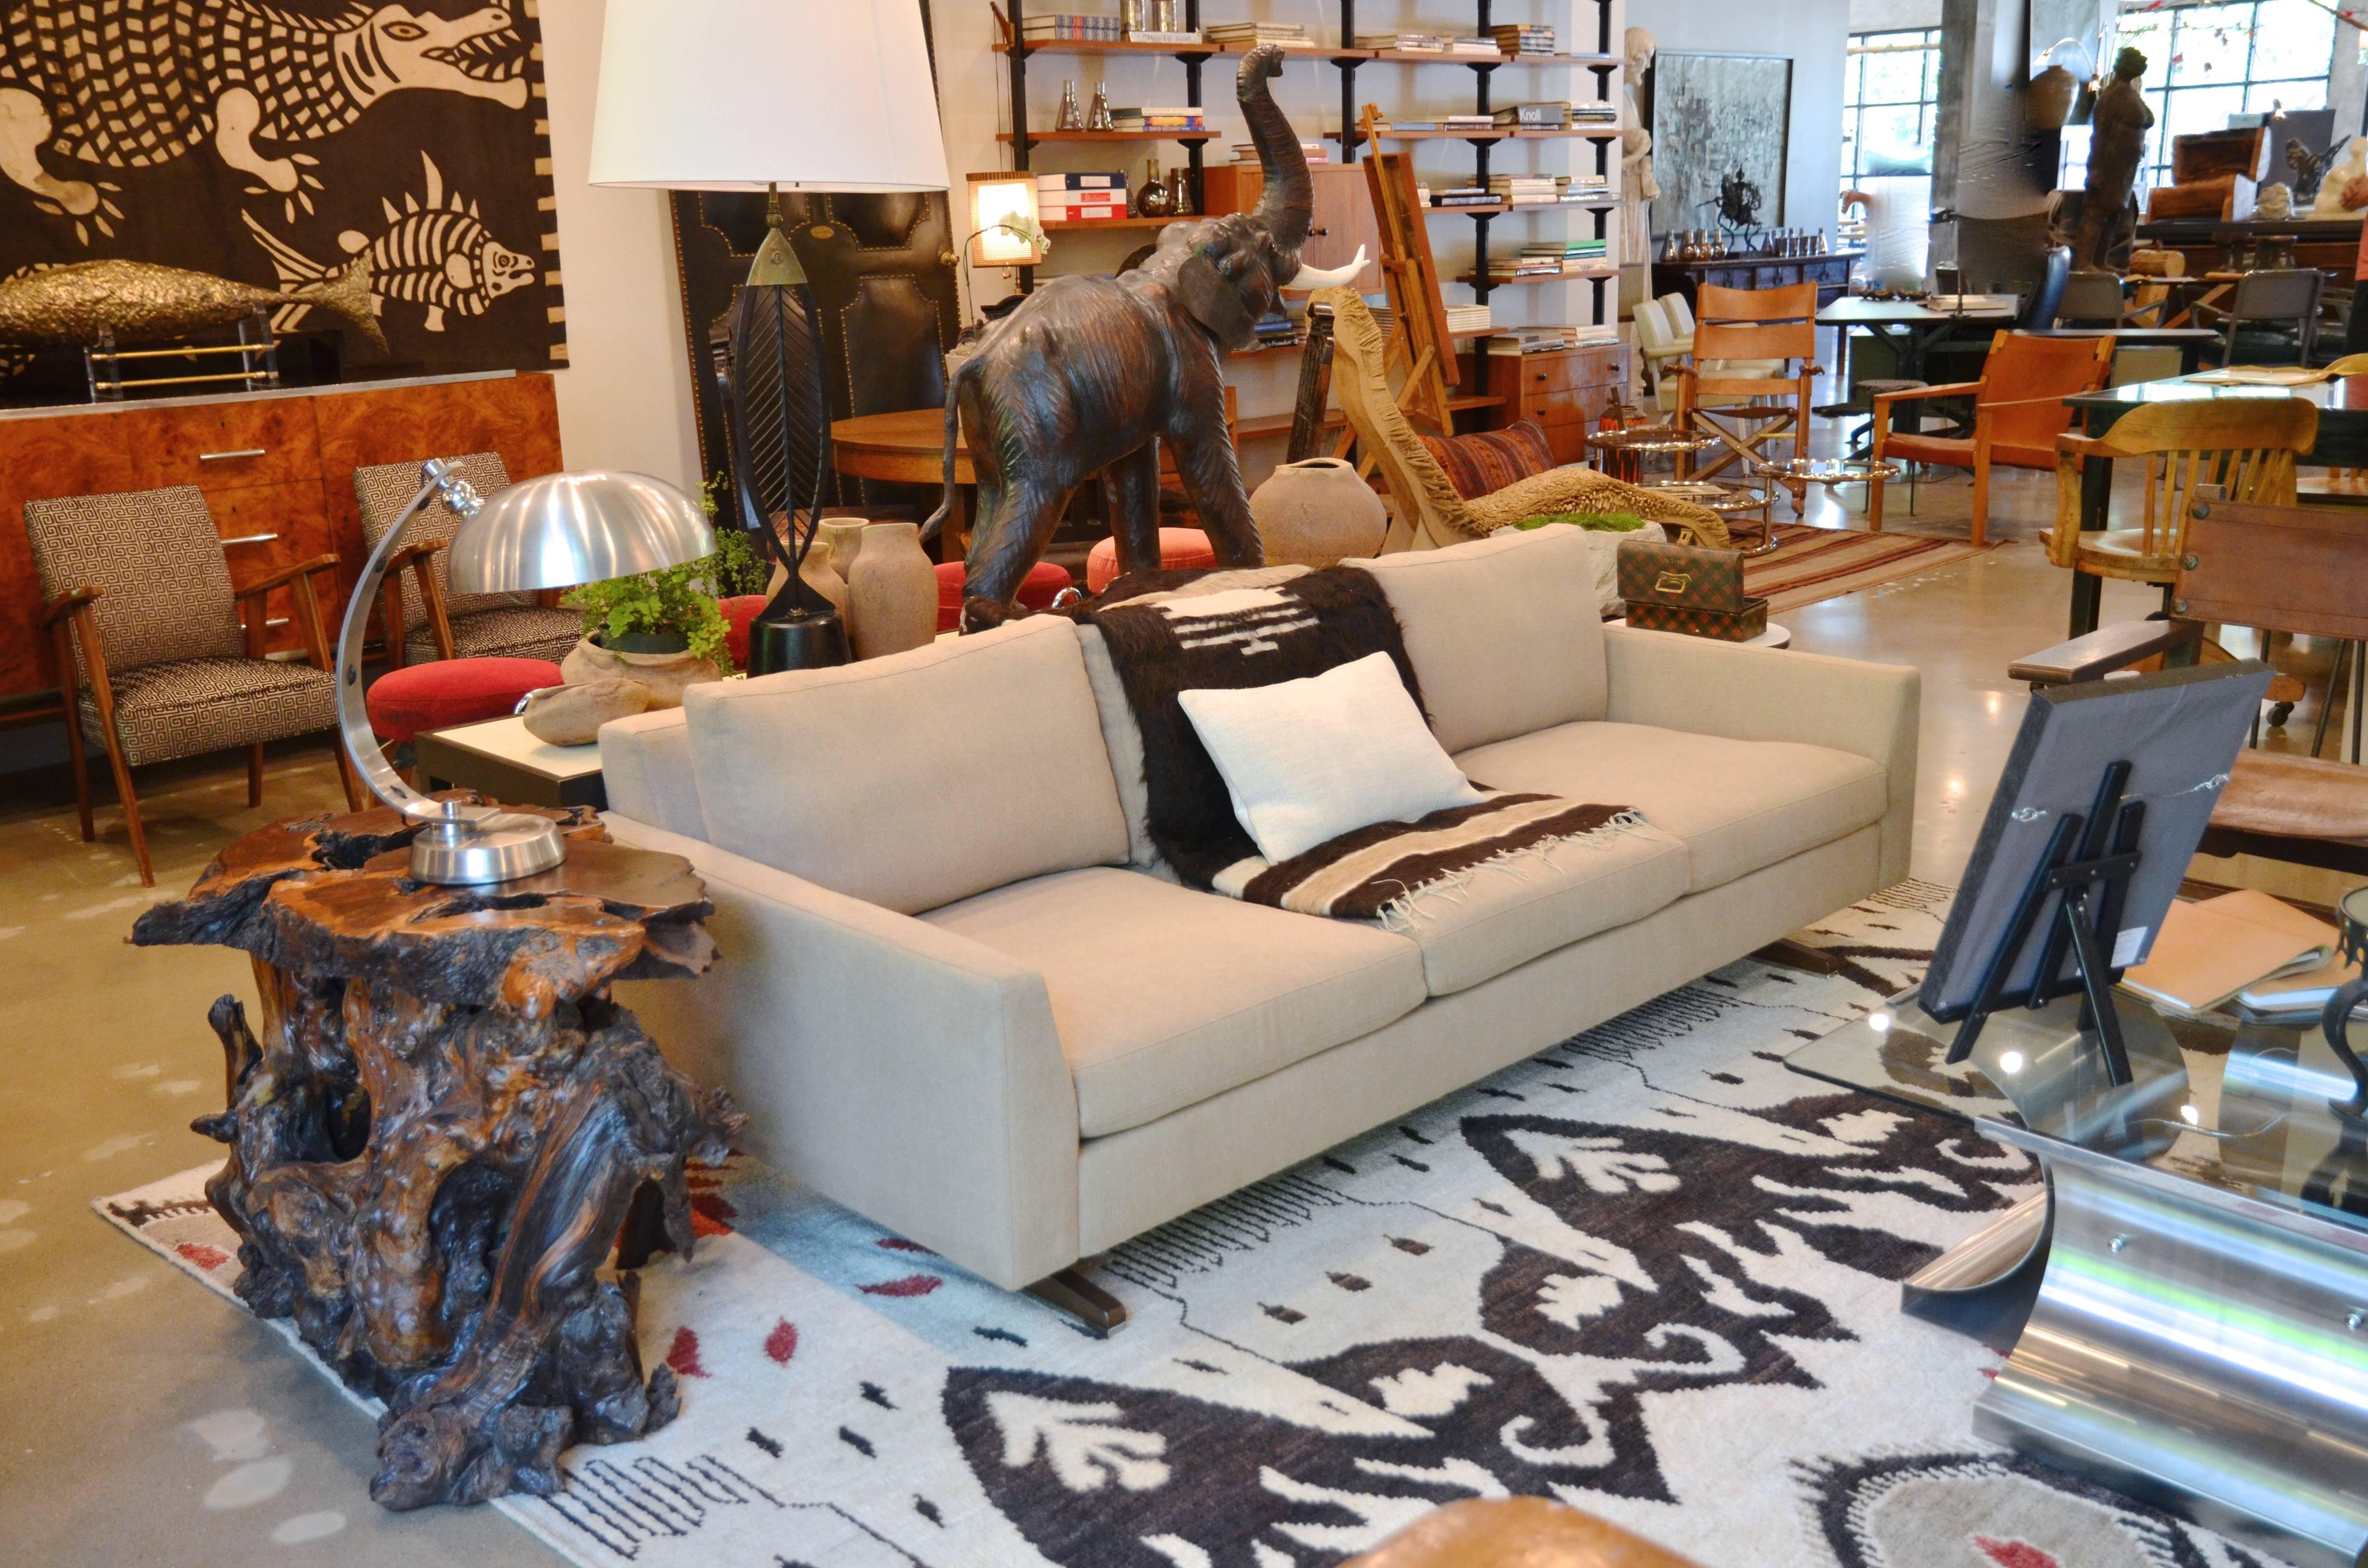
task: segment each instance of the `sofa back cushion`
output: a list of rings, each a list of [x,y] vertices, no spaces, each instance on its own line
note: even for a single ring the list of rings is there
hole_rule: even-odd
[[[861,664],[690,687],[684,694],[692,759],[709,842],[834,891],[909,915],[1037,876],[1128,859],[1127,828],[1075,629],[1065,618],[1042,617]]]
[[[704,818],[697,789],[685,716],[681,708],[671,708],[633,715],[601,725],[598,736],[607,810],[684,836],[705,839]]]
[[[1450,754],[1571,722],[1603,719],[1608,688],[1592,550],[1582,529],[1555,527],[1482,540],[1440,550],[1408,551],[1349,562],[1376,575],[1400,624],[1434,732]]]

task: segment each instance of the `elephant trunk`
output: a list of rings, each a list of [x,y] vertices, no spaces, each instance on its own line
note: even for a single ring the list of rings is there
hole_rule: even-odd
[[[1294,263],[1311,231],[1313,187],[1303,149],[1292,127],[1274,102],[1266,83],[1281,74],[1285,51],[1278,45],[1263,44],[1252,50],[1243,62],[1237,76],[1237,98],[1261,162],[1264,190],[1255,216],[1262,222],[1286,263]]]

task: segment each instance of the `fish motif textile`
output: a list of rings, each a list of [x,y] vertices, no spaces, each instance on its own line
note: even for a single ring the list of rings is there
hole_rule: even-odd
[[[531,0],[503,0],[458,16],[393,0],[0,0],[0,279],[79,262],[119,261],[184,269],[288,300],[318,292],[368,263],[370,304],[389,343],[383,349],[330,312],[301,302],[265,303],[277,332],[338,331],[351,371],[382,364],[427,374],[564,365],[565,347],[539,24]],[[0,403],[62,402],[79,374],[78,355],[0,345]]]

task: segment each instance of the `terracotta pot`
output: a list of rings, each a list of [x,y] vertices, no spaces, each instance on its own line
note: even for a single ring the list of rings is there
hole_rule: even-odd
[[[681,706],[682,691],[689,685],[723,678],[715,664],[686,653],[637,653],[607,649],[587,638],[580,640],[562,662],[563,676],[569,685],[620,679],[636,682],[648,689],[652,699],[646,707],[658,710]]]
[[[848,581],[854,653],[860,661],[923,647],[935,638],[938,612],[938,586],[934,566],[919,543],[917,523],[882,522],[868,525]]]
[[[1379,554],[1389,523],[1382,499],[1358,474],[1354,466],[1338,459],[1319,458],[1277,467],[1249,499],[1268,564],[1302,564],[1317,568],[1332,566],[1343,558]]]

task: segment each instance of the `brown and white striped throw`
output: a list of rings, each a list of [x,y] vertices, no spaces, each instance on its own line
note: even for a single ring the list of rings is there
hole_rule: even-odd
[[[1566,846],[1606,842],[1645,823],[1631,807],[1582,803],[1539,793],[1502,793],[1474,804],[1446,809],[1412,822],[1384,822],[1349,832],[1278,865],[1251,855],[1224,869],[1212,880],[1212,890],[1228,896],[1307,915],[1378,923],[1400,930],[1417,921],[1425,899],[1455,897],[1476,876],[1492,872],[1525,876],[1525,860]]]

